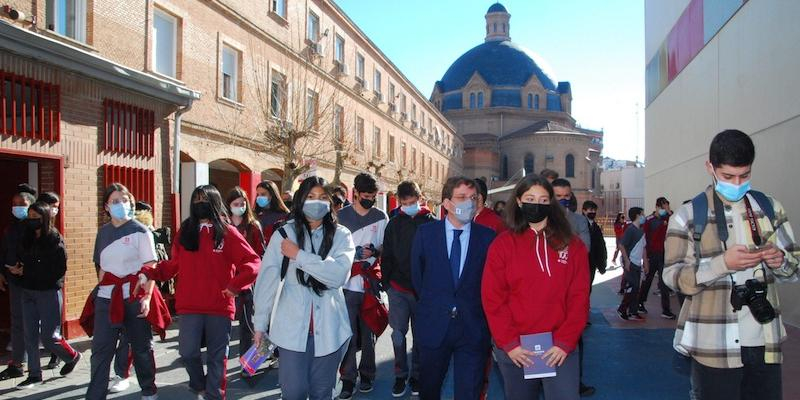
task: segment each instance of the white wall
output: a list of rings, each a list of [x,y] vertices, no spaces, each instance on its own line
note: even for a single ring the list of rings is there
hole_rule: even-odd
[[[800,80],[797,74],[800,69],[800,25],[796,22],[800,11],[800,1],[748,1],[664,91],[646,108],[646,204],[652,204],[657,196],[664,195],[676,204],[695,195],[711,182],[703,167],[711,139],[716,133],[729,128],[739,129],[751,135],[757,148],[752,180],[754,188],[772,194],[782,202],[794,227],[800,226],[800,187],[793,178],[800,169]],[[647,1],[645,9],[648,54],[652,55],[673,24],[688,1]],[[800,286],[786,285],[781,288],[784,317],[789,323],[800,324]]]

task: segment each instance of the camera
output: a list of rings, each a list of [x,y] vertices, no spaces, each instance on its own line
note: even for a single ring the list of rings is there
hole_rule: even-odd
[[[768,287],[765,282],[761,282],[756,279],[749,279],[742,285],[737,285],[733,286],[731,294],[731,304],[736,312],[744,306],[748,306],[754,318],[761,324],[765,324],[773,320],[776,316],[775,310],[767,298],[767,291]]]

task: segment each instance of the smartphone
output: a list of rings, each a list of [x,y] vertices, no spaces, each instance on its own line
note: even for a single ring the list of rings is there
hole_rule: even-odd
[[[774,245],[770,242],[768,242],[761,245],[756,245],[748,246],[748,251],[751,253],[755,253],[760,252]]]

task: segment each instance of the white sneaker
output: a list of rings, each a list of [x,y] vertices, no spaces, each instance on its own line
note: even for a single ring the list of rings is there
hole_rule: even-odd
[[[116,375],[112,380],[109,389],[110,393],[119,393],[125,391],[129,388],[130,384],[129,380],[127,378],[123,378]]]

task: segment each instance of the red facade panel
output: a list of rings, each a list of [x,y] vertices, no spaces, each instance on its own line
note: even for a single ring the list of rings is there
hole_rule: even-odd
[[[684,11],[667,38],[668,54],[668,78],[670,82],[680,73],[699,52],[702,48],[704,44],[703,15],[703,0],[692,0]]]
[[[155,177],[154,170],[133,168],[106,164],[103,166],[104,188],[115,182],[125,185],[137,200],[145,201],[155,209],[156,208],[155,199]]]
[[[13,74],[0,70],[0,104],[2,119],[0,123],[0,134],[10,135],[40,140],[59,141],[60,113],[53,111],[58,110],[60,97],[59,86]]]
[[[103,147],[105,151],[149,158],[154,156],[152,135],[154,135],[153,122],[154,111],[111,100],[104,99],[104,140]]]

